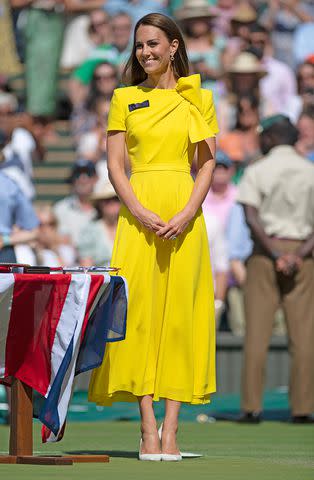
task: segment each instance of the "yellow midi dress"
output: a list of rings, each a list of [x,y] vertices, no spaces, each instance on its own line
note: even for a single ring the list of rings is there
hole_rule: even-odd
[[[207,235],[201,207],[186,230],[175,240],[162,240],[141,225],[124,205],[121,206],[111,265],[121,267],[120,273],[128,281],[129,295],[126,336],[124,341],[107,344],[102,365],[93,371],[89,389],[89,400],[101,405],[111,405],[113,401],[135,401],[137,396],[152,394],[155,401],[166,398],[193,404],[209,403],[211,393],[215,392],[215,329],[213,287]],[[179,78],[175,89],[154,89],[135,86],[115,89],[109,113],[108,131],[125,131],[127,148],[131,165],[130,183],[141,204],[159,215],[164,221],[168,221],[187,204],[193,188],[193,179],[190,173],[191,165],[197,142],[215,135],[218,131],[214,105],[211,92],[200,88],[200,78],[198,74]]]

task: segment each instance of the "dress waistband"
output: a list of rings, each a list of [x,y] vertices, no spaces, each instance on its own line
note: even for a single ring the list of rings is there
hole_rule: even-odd
[[[183,166],[172,164],[145,164],[147,165],[142,165],[133,167],[131,170],[131,174],[138,173],[153,171],[175,171],[190,174],[191,172],[190,166]]]

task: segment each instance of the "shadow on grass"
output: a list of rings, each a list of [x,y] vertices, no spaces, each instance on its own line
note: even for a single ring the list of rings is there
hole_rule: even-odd
[[[129,451],[109,450],[77,450],[73,451],[68,451],[64,452],[65,454],[70,455],[109,455],[110,457],[127,458],[138,458],[138,452]]]

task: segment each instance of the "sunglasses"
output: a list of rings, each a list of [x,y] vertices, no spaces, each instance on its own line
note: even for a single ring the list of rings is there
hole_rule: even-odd
[[[100,22],[96,22],[90,23],[90,27],[94,29],[95,29],[104,25],[107,25],[109,22],[106,20],[104,20]]]
[[[95,176],[95,172],[90,170],[81,170],[79,171],[74,173],[72,177],[73,179],[77,179],[82,175],[86,175],[90,178],[91,178]]]
[[[42,222],[40,223],[40,227],[47,227],[47,226],[51,227],[55,227],[57,226],[57,222],[55,221],[51,221],[49,222]]]

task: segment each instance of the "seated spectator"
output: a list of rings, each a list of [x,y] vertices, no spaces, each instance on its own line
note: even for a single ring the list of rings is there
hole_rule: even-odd
[[[32,184],[33,176],[33,162],[43,160],[45,152],[44,151],[43,142],[51,128],[51,120],[47,117],[29,115],[21,126],[13,130],[10,140],[4,147],[2,151],[5,161],[2,167],[7,169],[7,174],[17,181],[25,194],[30,198],[35,197],[35,191]],[[21,173],[16,171],[17,166],[22,172],[24,179],[21,178]],[[15,168],[12,170],[13,164]]]
[[[119,68],[120,68],[129,55],[129,46],[132,24],[130,16],[125,13],[120,13],[111,19],[112,35],[112,39],[111,44],[107,43],[100,45],[92,50],[88,58],[73,72],[72,77],[69,83],[69,94],[71,102],[75,106],[85,100],[88,90],[88,86],[91,82],[96,67],[103,62],[112,64]]]
[[[299,113],[305,108],[309,105],[314,105],[314,58],[309,57],[303,64],[299,65],[297,72],[297,77],[298,93],[300,100],[300,107]]]
[[[133,25],[141,18],[145,15],[152,12],[167,14],[169,14],[166,4],[168,3],[163,0],[106,0],[105,8],[108,13],[112,16],[116,15],[122,12],[128,14],[132,20]]]
[[[131,53],[131,46],[130,42],[132,33],[132,19],[130,15],[126,13],[120,12],[113,16],[111,23],[112,33],[112,45],[116,48],[118,52],[117,65],[122,73],[122,70]]]
[[[228,274],[229,268],[227,247],[225,235],[222,227],[218,219],[208,211],[204,215],[210,251],[211,264],[214,283],[215,307],[216,326],[217,330],[219,329],[221,318],[225,308],[225,304],[228,280]]]
[[[107,126],[107,121],[110,102],[102,96],[100,96],[95,99],[95,112],[97,116],[97,122],[94,128],[82,135],[79,141],[77,150],[78,156],[92,161],[95,165],[97,173],[99,179],[95,187],[96,191],[104,180],[108,180],[107,159],[107,139],[105,133]]]
[[[36,205],[35,210],[40,223],[38,231],[38,235],[36,239],[28,244],[20,244],[15,247],[15,252],[18,263],[25,263],[33,265],[54,267],[67,266],[71,266],[75,265],[77,255],[75,250],[71,245],[63,243],[61,236],[57,233],[57,220],[50,205],[43,204],[45,205]]]
[[[228,37],[230,34],[230,24],[231,20],[234,15],[239,3],[237,0],[216,0],[216,4],[213,8],[214,13],[216,14],[216,18],[214,24],[215,31],[219,34]]]
[[[249,47],[250,31],[250,27],[256,22],[257,18],[256,10],[248,3],[245,2],[238,5],[231,18],[230,29],[230,36],[226,43],[222,58],[223,64],[225,69],[229,67],[233,63],[235,58]]]
[[[116,67],[118,56],[118,50],[110,45],[104,45],[100,47],[96,58],[90,58],[81,64],[74,72],[71,79],[69,80],[68,89],[69,97],[74,109],[78,107],[84,103],[88,97],[89,93],[93,94],[94,88],[98,90],[101,88],[100,80],[96,79],[96,72],[102,65],[106,65],[116,72]],[[114,74],[116,78],[113,82],[116,87],[118,83],[117,73]],[[113,78],[113,74],[109,73],[107,78],[108,84],[110,78]],[[103,78],[108,73],[104,73]]]
[[[194,73],[200,73],[202,81],[202,86],[205,88],[215,89],[216,85],[216,80],[221,76],[222,70],[222,62],[221,58],[222,52],[225,46],[225,41],[224,37],[218,35],[213,31],[212,22],[214,15],[210,9],[206,0],[204,0],[196,5],[189,0],[184,2],[182,7],[175,12],[176,18],[181,22],[183,31],[186,36],[186,44],[189,57]]]
[[[35,189],[33,184],[32,179],[25,175],[24,168],[20,155],[16,152],[10,147],[11,136],[6,134],[6,132],[0,129],[0,169],[17,184],[23,195],[30,200],[34,198],[35,194]]]
[[[80,265],[87,267],[92,266],[109,266],[110,262],[117,225],[120,206],[120,202],[110,182],[108,180],[99,192],[93,194],[91,198],[98,215],[95,220],[91,221],[81,230],[77,247],[79,253]]]
[[[73,19],[66,28],[60,64],[63,69],[72,69],[78,66],[88,58],[92,50],[97,46],[111,43],[111,28],[109,15],[103,8],[90,11],[89,15],[80,15]]]
[[[63,238],[63,242],[72,245],[76,247],[79,241],[81,230],[85,227],[88,222],[96,217],[96,211],[91,202],[90,197],[94,190],[95,185],[98,179],[95,166],[93,162],[84,159],[80,159],[73,165],[71,174],[68,180],[72,187],[72,194],[64,199],[57,202],[54,206],[53,210],[58,222],[58,232]]]
[[[314,49],[314,5],[312,5],[313,11],[312,18],[311,22],[305,23],[301,23],[297,28],[294,35],[293,44],[293,56],[297,65],[305,61],[308,57],[313,55]]]
[[[37,263],[37,265],[44,265],[53,267],[62,266],[74,266],[76,259],[76,252],[71,245],[63,243],[62,239],[58,233],[58,224],[57,219],[50,205],[39,205],[35,208],[40,222],[38,237],[34,247]]]
[[[236,108],[239,97],[246,96],[253,96],[258,100],[259,106],[259,112],[262,117],[267,109],[267,105],[265,100],[260,93],[260,81],[267,74],[261,63],[255,55],[249,52],[241,52],[235,59],[232,65],[227,68],[225,78],[226,91],[224,95],[221,95],[217,108],[217,112],[220,122],[219,124],[221,135],[235,128],[236,124]]]
[[[38,234],[38,226],[39,222],[32,206],[29,200],[25,196],[14,181],[6,175],[5,171],[1,170],[0,173],[0,262],[7,262],[16,263],[16,258],[14,248],[17,244],[28,243],[35,240]],[[18,230],[14,230],[14,226],[18,226]]]
[[[110,101],[114,89],[118,86],[118,72],[115,66],[107,62],[101,62],[95,68],[90,85],[85,87],[84,94],[82,93],[80,103],[75,104],[71,115],[71,127],[75,142],[78,143],[82,134],[86,133],[95,128],[97,124],[98,119],[96,111],[96,107],[99,97],[103,97],[105,101]]]
[[[296,150],[302,155],[303,155],[313,162],[314,162],[314,103],[304,109],[299,118],[297,125],[299,136],[298,140],[296,144]]]
[[[222,135],[218,136],[218,143],[220,148],[229,155],[234,164],[236,172],[235,171],[234,183],[238,183],[244,170],[245,166],[254,161],[260,156],[259,141],[257,130],[259,122],[259,104],[257,98],[252,95],[244,95],[239,98],[236,107],[236,123],[235,128],[231,131]]]
[[[264,10],[264,11],[259,20],[262,25],[272,32],[272,43],[274,50],[274,57],[287,64],[292,68],[295,68],[297,62],[304,60],[294,56],[294,35],[297,30],[299,25],[313,21],[314,17],[314,6],[309,3],[311,2],[290,0],[288,1],[270,1]]]
[[[37,116],[29,115],[23,127],[22,126],[13,130],[10,144],[6,146],[8,151],[10,149],[14,152],[19,154],[23,165],[24,172],[29,178],[33,178],[33,162],[39,162],[43,161],[45,153],[43,143],[45,139],[51,130],[51,118],[44,116]]]
[[[231,207],[234,204],[237,193],[237,187],[231,184],[231,180],[234,170],[231,159],[222,151],[218,149],[216,156],[216,165],[213,176],[211,187],[202,205],[205,217],[209,213],[217,218],[224,232],[226,227]]]
[[[301,112],[309,106],[314,105],[314,60],[309,57],[304,63],[300,64],[297,70],[296,76],[297,84],[297,95],[291,97],[283,113],[289,117],[293,124],[297,124],[299,118],[301,114]]]
[[[270,32],[262,26],[255,24],[250,28],[250,45],[260,52],[262,60],[262,64],[267,73],[260,81],[260,88],[261,96],[265,99],[267,108],[263,111],[263,116],[267,116],[279,113],[288,113],[289,109],[290,103],[297,93],[296,79],[293,70],[286,64],[274,58],[273,56]]]

